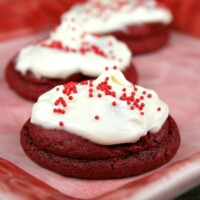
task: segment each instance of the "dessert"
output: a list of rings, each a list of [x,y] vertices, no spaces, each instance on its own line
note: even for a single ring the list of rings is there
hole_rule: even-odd
[[[93,79],[97,77],[100,73],[104,71],[105,66],[110,66],[117,65],[123,72],[128,80],[135,84],[137,80],[137,76],[135,68],[131,58],[131,53],[126,44],[122,43],[112,36],[107,36],[105,37],[98,35],[86,33],[81,29],[79,24],[74,21],[74,17],[69,20],[64,22],[51,33],[50,37],[36,44],[30,45],[22,49],[19,53],[8,65],[6,71],[6,79],[12,89],[25,98],[35,101],[43,93],[57,85],[72,81],[79,82],[83,80]]]
[[[96,33],[109,34],[113,35],[119,39],[127,44],[132,51],[133,55],[141,53],[149,52],[157,49],[165,45],[168,41],[169,35],[170,24],[172,20],[172,16],[170,10],[154,0],[117,0],[113,1],[101,0],[90,0],[83,4],[78,4],[71,8],[70,10],[63,14],[62,19],[63,21],[68,19],[73,16],[79,20],[84,30],[91,33]]]
[[[25,123],[21,131],[21,145],[27,155],[35,162],[43,167],[63,175],[80,178],[97,179],[119,178],[132,176],[144,173],[154,169],[168,162],[175,155],[180,144],[180,138],[179,131],[175,122],[169,114],[168,106],[162,101],[154,91],[132,84],[126,80],[122,73],[114,67],[114,69],[107,70],[94,80],[84,81],[80,83],[71,82],[64,85],[60,85],[43,94],[33,106],[31,118]]]

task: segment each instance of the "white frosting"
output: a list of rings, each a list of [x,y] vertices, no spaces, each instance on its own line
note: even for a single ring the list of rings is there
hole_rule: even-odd
[[[72,17],[79,21],[85,31],[95,33],[106,33],[117,30],[121,30],[125,29],[127,25],[134,25],[146,23],[159,22],[165,24],[169,24],[172,20],[172,16],[170,11],[166,8],[162,6],[162,7],[154,0],[143,0],[145,1],[137,0],[116,0],[112,1],[106,0],[90,0],[84,4],[79,4],[75,6],[70,10],[63,14],[62,19],[64,20],[68,20]]]
[[[34,45],[31,45],[22,49],[19,54],[16,61],[16,70],[24,74],[28,71],[30,71],[37,77],[55,78],[64,79],[75,73],[81,73],[87,76],[96,77],[103,72],[106,66],[110,66],[118,65],[120,70],[124,69],[131,63],[131,53],[127,46],[123,43],[111,36],[103,37],[98,37],[88,33],[87,34],[82,31],[77,24],[71,21],[67,21],[62,23],[53,33],[52,31],[50,38],[44,41]],[[62,49],[47,47],[56,41],[62,43]],[[92,46],[96,46],[99,50],[104,52],[105,56],[99,54],[92,50]],[[81,53],[80,49],[89,49],[85,54]]]
[[[33,106],[31,121],[32,123],[48,129],[62,129],[74,134],[78,135],[91,141],[103,145],[111,145],[115,144],[136,142],[140,137],[145,135],[149,132],[155,133],[159,131],[169,114],[168,106],[164,102],[160,100],[158,96],[154,91],[138,86],[134,86],[126,80],[122,73],[118,70],[109,70],[102,73],[97,79],[92,82],[93,86],[78,84],[76,86],[77,92],[72,93],[67,95],[62,92],[65,87],[62,85],[56,87],[39,97],[38,101]],[[115,92],[115,96],[107,95],[102,91],[99,88],[101,84],[105,83],[106,77],[109,77],[107,84],[113,88],[110,90]],[[121,99],[124,92],[126,89],[125,94],[129,97],[133,91],[135,95],[131,102],[129,106],[126,100]],[[55,102],[61,97],[63,98],[67,105],[65,108],[61,103],[55,106]],[[135,105],[132,111],[131,106],[136,102],[138,97],[140,100],[138,104],[140,108],[142,103],[146,104],[141,110]],[[65,112],[64,114],[54,112],[53,109],[57,109],[59,108]],[[69,96],[73,96],[73,100],[68,100]],[[63,126],[58,124],[63,121]],[[95,115],[99,117],[99,119],[95,119]],[[102,97],[97,97],[100,93]],[[90,88],[94,91],[89,92]],[[93,96],[89,97],[90,92]],[[150,99],[149,94],[152,95]],[[66,90],[69,91],[70,87]],[[115,102],[115,107],[113,104]]]

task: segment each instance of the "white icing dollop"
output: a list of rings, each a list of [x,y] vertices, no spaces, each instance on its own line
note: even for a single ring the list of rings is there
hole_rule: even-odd
[[[127,46],[123,43],[119,41],[115,38],[111,36],[97,36],[92,34],[86,33],[81,29],[79,24],[75,23],[72,19],[64,22],[59,26],[51,34],[49,38],[37,44],[28,46],[22,49],[19,54],[16,60],[16,70],[24,74],[29,71],[30,71],[37,77],[56,78],[60,79],[64,79],[75,73],[81,73],[87,76],[96,77],[102,73],[106,66],[112,66],[117,65],[120,70],[124,70],[130,64],[131,60],[131,53]],[[55,48],[56,45],[51,45],[55,43],[59,43],[62,47]]]
[[[62,20],[68,20],[73,17],[81,24],[83,29],[88,32],[95,33],[106,33],[118,30],[126,30],[127,25],[137,25],[145,23],[159,22],[165,24],[169,24],[172,20],[172,15],[170,11],[165,7],[160,5],[154,0],[116,0],[112,1],[104,0],[90,0],[84,4],[79,4],[74,6],[74,7],[62,15]]]
[[[39,97],[38,101],[34,104],[31,119],[31,123],[41,126],[48,129],[61,129],[89,140],[95,143],[103,145],[109,145],[125,143],[132,143],[138,141],[140,137],[145,135],[149,132],[155,133],[158,132],[166,120],[169,114],[169,110],[167,105],[159,99],[158,95],[154,91],[138,86],[134,86],[126,80],[122,73],[118,70],[110,70],[103,72],[95,81],[86,81],[79,84],[68,83],[68,85],[61,85],[56,87]],[[63,88],[65,92],[63,94]]]

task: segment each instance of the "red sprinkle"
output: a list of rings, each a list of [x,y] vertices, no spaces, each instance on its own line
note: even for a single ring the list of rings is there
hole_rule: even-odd
[[[116,106],[117,104],[114,100],[112,103],[113,106]]]
[[[140,112],[141,115],[144,115],[144,112]]]
[[[134,91],[137,91],[138,89],[135,85],[134,87]]]
[[[151,98],[152,96],[153,95],[149,94],[148,93],[147,98]]]
[[[105,67],[106,72],[109,68],[107,67]]]
[[[107,77],[106,76],[105,81],[108,81],[109,79],[109,77]]]
[[[123,88],[122,91],[125,92],[126,92],[126,88]]]
[[[146,93],[146,91],[144,91],[141,93],[145,95]]]
[[[159,107],[158,106],[157,111],[161,111],[161,108]]]
[[[95,117],[95,120],[99,120],[99,116],[97,114]]]
[[[144,98],[144,96],[140,96],[140,99],[143,100]]]
[[[64,124],[61,120],[59,123],[60,126],[63,126]]]
[[[91,88],[90,87],[89,92],[93,92],[93,89]]]
[[[117,68],[117,66],[113,66],[113,69],[116,70]]]
[[[94,96],[93,95],[92,93],[89,93],[89,96],[90,98]]]
[[[69,100],[73,100],[73,96],[69,96],[68,98]]]
[[[102,96],[102,94],[98,94],[98,98],[101,98]]]

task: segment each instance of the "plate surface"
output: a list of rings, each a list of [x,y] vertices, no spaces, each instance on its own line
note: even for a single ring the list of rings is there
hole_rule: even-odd
[[[156,52],[134,57],[133,60],[139,72],[139,85],[156,90],[161,98],[170,106],[170,114],[174,117],[179,127],[182,139],[180,148],[174,159],[168,164],[158,169],[140,176],[123,179],[113,180],[82,180],[64,177],[42,168],[31,161],[24,153],[19,142],[19,133],[21,128],[24,123],[30,116],[33,103],[25,100],[18,96],[9,88],[4,79],[4,75],[5,65],[20,48],[29,42],[34,41],[46,35],[42,34],[10,41],[5,43],[0,43],[0,56],[1,60],[0,73],[0,97],[1,101],[0,114],[0,198],[7,199],[38,199],[44,199],[44,197],[52,197],[52,199],[71,199],[71,197],[85,199],[97,198],[102,199],[124,199],[128,198],[139,199],[157,199],[165,197],[168,199],[173,197],[200,182],[200,147],[199,143],[200,137],[200,131],[199,127],[200,121],[200,117],[199,113],[200,109],[200,41],[196,39],[174,32],[168,46]]]

